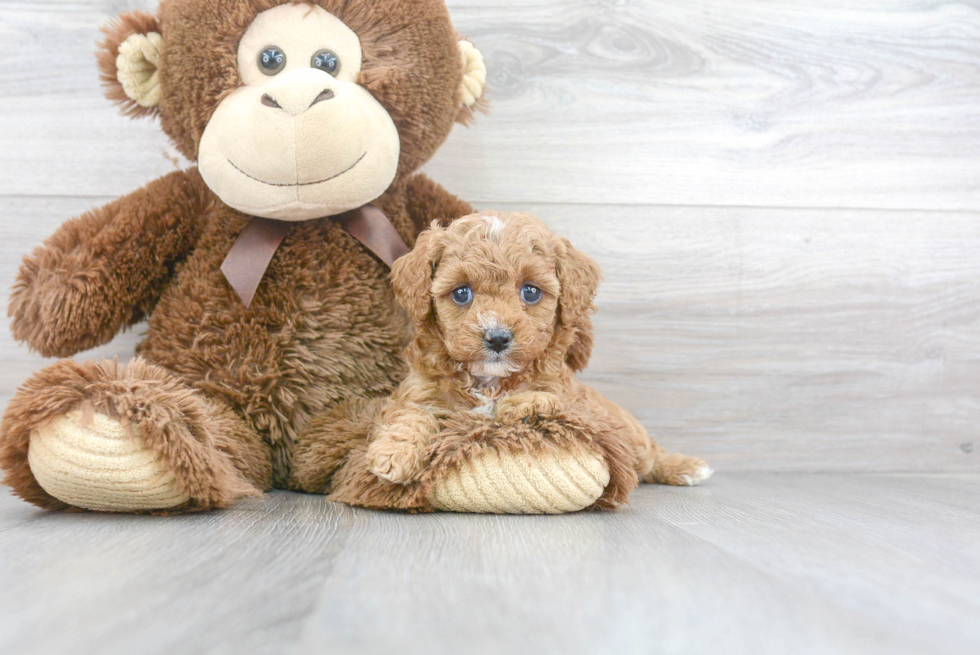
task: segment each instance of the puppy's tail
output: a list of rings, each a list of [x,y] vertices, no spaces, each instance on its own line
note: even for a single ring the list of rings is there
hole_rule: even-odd
[[[653,483],[680,486],[693,486],[707,479],[712,475],[713,471],[703,459],[678,453],[668,453],[645,434],[645,442],[637,443],[637,471],[641,481],[645,483]]]
[[[641,482],[664,484],[679,486],[694,486],[712,475],[713,471],[703,459],[676,453],[668,453],[650,437],[644,426],[627,410],[587,388],[587,392],[593,401],[602,405],[613,419],[620,419],[613,424],[624,431],[634,450],[636,471]]]

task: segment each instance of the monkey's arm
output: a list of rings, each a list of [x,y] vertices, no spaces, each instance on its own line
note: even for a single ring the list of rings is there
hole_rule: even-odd
[[[209,200],[209,193],[196,169],[171,173],[120,199],[68,221],[30,255],[25,257],[10,296],[8,308],[13,335],[44,356],[66,357],[109,341],[123,328],[140,320],[152,309],[173,273],[174,266],[192,250],[200,233],[203,212]]]
[[[474,213],[472,205],[460,199],[420,172],[409,180],[407,194],[407,204],[408,212],[414,223],[418,232],[428,228],[432,221],[438,219],[443,226],[448,225],[452,220]]]

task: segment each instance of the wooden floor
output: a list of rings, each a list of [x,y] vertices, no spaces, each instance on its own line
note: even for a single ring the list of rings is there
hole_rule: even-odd
[[[45,513],[8,496],[0,499],[0,652],[7,653],[493,653],[677,653],[976,654],[980,649],[980,476],[967,474],[739,474],[720,475],[699,488],[642,487],[623,511],[548,517],[395,514],[353,509],[317,497],[279,492],[224,512],[168,518]]]
[[[666,447],[704,456],[719,472],[703,488],[640,488],[624,512],[556,517],[408,516],[352,510],[315,497],[277,493],[227,512],[170,518],[42,513],[0,491],[0,653],[484,653],[917,653],[980,654],[980,89],[980,0],[616,0],[447,0],[455,26],[486,54],[491,111],[468,129],[457,128],[424,170],[477,207],[533,211],[602,265],[596,347],[585,379],[633,411]],[[0,0],[0,316],[21,258],[66,220],[185,165],[154,120],[126,120],[102,96],[93,52],[100,26],[120,10],[155,10],[156,0]],[[0,408],[31,373],[50,363],[31,354],[0,325]],[[138,328],[79,358],[132,356]]]

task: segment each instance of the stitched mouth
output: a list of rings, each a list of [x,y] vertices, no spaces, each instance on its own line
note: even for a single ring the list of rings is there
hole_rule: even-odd
[[[244,171],[228,158],[225,159],[240,173],[253,180],[269,186],[280,187],[296,187],[309,186],[319,184],[333,180],[345,174],[354,168],[363,160],[367,153],[365,152],[352,164],[346,169],[336,174],[321,180],[311,182],[290,184],[270,183],[255,177]]]

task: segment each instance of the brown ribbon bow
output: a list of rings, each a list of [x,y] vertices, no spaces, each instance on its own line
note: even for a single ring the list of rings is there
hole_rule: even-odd
[[[260,283],[279,246],[294,223],[257,217],[253,217],[243,230],[233,245],[221,266],[221,270],[233,289],[247,307],[251,304]],[[390,267],[400,257],[410,250],[387,216],[374,205],[367,204],[357,209],[332,217],[346,231]]]

